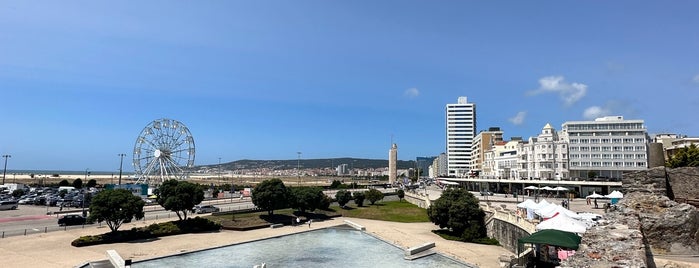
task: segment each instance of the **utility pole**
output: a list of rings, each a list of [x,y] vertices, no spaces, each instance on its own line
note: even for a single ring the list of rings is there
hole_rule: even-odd
[[[297,152],[298,157],[297,164],[297,173],[298,185],[300,186],[301,179],[300,178],[300,159],[302,152]]]
[[[3,178],[2,183],[4,185],[5,184],[5,180],[7,165],[8,158],[9,158],[12,156],[8,154],[4,155],[3,155],[1,156],[5,158],[4,165],[3,174]]]
[[[126,155],[122,153],[117,155],[120,156],[120,160],[119,177],[118,184],[121,185],[122,172],[123,158]]]
[[[218,165],[219,181],[222,177],[221,166],[221,157],[218,157]]]

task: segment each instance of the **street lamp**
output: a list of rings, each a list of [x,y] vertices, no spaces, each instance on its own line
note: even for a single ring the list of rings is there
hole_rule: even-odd
[[[5,184],[5,180],[7,164],[8,158],[9,158],[12,156],[7,154],[1,156],[5,158],[4,164],[3,177],[3,179],[2,184],[4,185]]]
[[[117,155],[120,156],[120,162],[119,175],[119,179],[118,184],[121,185],[122,172],[123,158],[126,155],[122,153]]]
[[[85,204],[85,192],[83,188],[82,195],[82,216],[85,217],[86,217]],[[85,181],[87,181],[87,178],[89,174],[89,169],[88,167],[85,171]]]

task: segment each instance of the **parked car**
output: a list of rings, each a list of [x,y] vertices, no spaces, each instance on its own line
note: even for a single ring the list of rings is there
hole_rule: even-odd
[[[201,214],[206,213],[219,212],[220,210],[219,208],[212,205],[196,205],[194,211],[196,212],[194,213]]]
[[[16,201],[7,200],[5,201],[0,201],[0,210],[13,210],[18,208],[18,202]]]
[[[493,196],[494,194],[492,192],[488,191],[481,191],[480,194],[482,196]]]
[[[86,223],[86,218],[80,215],[63,215],[65,216],[61,216],[58,220],[58,225],[60,226],[77,225],[81,225]]]

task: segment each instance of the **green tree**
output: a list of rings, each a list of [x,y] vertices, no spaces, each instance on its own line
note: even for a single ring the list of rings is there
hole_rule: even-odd
[[[383,193],[378,190],[374,189],[369,189],[371,190],[367,191],[365,195],[367,200],[373,205],[378,201],[383,199],[384,197]]]
[[[354,192],[353,195],[355,204],[359,207],[362,207],[363,205],[364,199],[365,201],[365,196],[363,192]]]
[[[83,183],[82,179],[78,178],[73,181],[72,186],[76,188],[77,189],[83,188],[82,187]]]
[[[212,197],[214,198],[218,198],[218,194],[221,192],[217,189],[213,189],[212,193]]]
[[[666,166],[671,168],[684,167],[699,167],[699,147],[694,144],[689,145],[691,146],[681,148],[676,151],[668,160]]]
[[[427,211],[430,220],[441,228],[448,228],[456,235],[460,236],[465,241],[473,241],[474,239],[486,237],[485,218],[485,212],[479,207],[477,198],[469,192],[463,189],[449,188],[442,193],[441,197],[434,201]]]
[[[273,215],[273,210],[289,207],[290,191],[285,186],[281,180],[276,178],[274,179],[266,180],[254,187],[252,195],[252,200],[254,205],[262,209],[267,211],[269,215]]]
[[[342,184],[339,180],[333,180],[333,181],[330,186],[329,188],[331,189],[335,189],[339,188]]]
[[[14,190],[11,194],[14,198],[18,198],[25,194],[25,193],[23,189],[18,189]]]
[[[322,188],[316,187],[295,187],[291,189],[291,196],[290,203],[291,207],[300,211],[300,212],[311,211],[322,208],[322,205],[326,197],[323,192]]]
[[[202,187],[196,184],[190,183],[186,181],[180,181],[173,179],[164,182],[153,192],[157,195],[156,202],[167,210],[175,212],[179,219],[182,220],[187,219],[187,212],[193,210],[194,206],[200,204],[204,198],[204,192]]]
[[[133,217],[137,220],[142,219],[144,216],[143,207],[145,202],[140,198],[132,194],[129,190],[123,189],[116,189],[112,190],[105,190],[100,192],[93,197],[91,203],[89,221],[106,222],[112,232],[116,232],[121,225],[126,221],[130,221]]]
[[[405,196],[405,194],[404,190],[400,189],[397,192],[397,196],[398,196],[400,201],[402,202],[402,200]]]
[[[95,179],[89,179],[86,185],[87,189],[88,188],[96,187],[97,183]]]
[[[71,185],[69,181],[66,179],[64,179],[60,181],[58,185],[59,187],[64,186],[69,186]]]
[[[345,207],[346,204],[351,200],[352,200],[352,195],[349,191],[343,190],[341,190],[336,193],[335,198],[338,203],[340,206],[341,207]]]

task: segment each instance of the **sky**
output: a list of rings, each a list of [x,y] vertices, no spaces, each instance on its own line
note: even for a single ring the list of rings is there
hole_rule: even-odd
[[[176,119],[188,127],[196,143],[195,164],[202,165],[246,159],[305,159],[345,157],[387,159],[392,142],[397,143],[399,160],[413,160],[419,156],[434,156],[445,151],[445,105],[463,95],[476,104],[478,131],[495,126],[502,128],[505,138],[536,136],[547,122],[559,130],[565,121],[589,120],[609,114],[644,120],[649,133],[674,133],[699,137],[699,123],[695,117],[699,101],[699,1],[483,1],[304,1],[42,1],[4,0],[0,4],[0,153],[11,155],[7,169],[118,171],[121,153],[125,154],[123,170],[130,171],[135,142],[142,129],[158,118]]]

